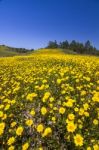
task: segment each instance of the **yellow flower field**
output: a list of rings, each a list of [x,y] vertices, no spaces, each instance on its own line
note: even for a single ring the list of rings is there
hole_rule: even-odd
[[[0,150],[99,150],[99,58],[92,56],[84,56],[58,53],[56,54],[48,54],[36,54],[28,56],[20,56],[5,58],[0,58]]]

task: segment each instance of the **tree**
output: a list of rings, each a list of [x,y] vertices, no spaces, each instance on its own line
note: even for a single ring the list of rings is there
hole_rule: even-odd
[[[49,41],[47,48],[53,48],[51,49],[58,48],[58,45],[56,39],[53,43],[53,41]]]
[[[66,39],[66,41],[60,42],[59,47],[63,49],[68,49],[69,45],[69,43]]]

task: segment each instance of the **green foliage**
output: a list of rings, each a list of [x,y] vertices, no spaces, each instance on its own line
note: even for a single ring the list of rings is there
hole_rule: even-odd
[[[74,40],[73,41],[69,43],[67,40],[59,43],[59,45],[56,40],[54,42],[52,41],[49,42],[47,48],[59,48],[64,49],[64,52],[68,50],[67,49],[70,51],[73,50],[75,52],[79,54],[86,54],[95,55],[99,55],[99,50],[92,46],[91,42],[89,40],[84,43],[86,44],[84,44],[80,42],[78,42]]]
[[[4,45],[0,45],[0,57],[12,56],[21,55],[28,54],[34,51],[34,49],[28,50],[24,48],[17,48],[9,47]]]

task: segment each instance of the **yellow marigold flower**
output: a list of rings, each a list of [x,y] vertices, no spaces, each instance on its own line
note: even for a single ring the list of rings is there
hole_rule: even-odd
[[[69,120],[74,120],[75,119],[75,115],[73,114],[69,114],[68,117]]]
[[[86,110],[90,107],[89,106],[86,102],[84,105],[83,103],[84,110]]]
[[[43,148],[41,147],[39,147],[38,150],[43,150]]]
[[[3,122],[1,123],[0,124],[0,129],[4,129],[5,127],[5,123]]]
[[[10,108],[10,104],[7,104],[4,109],[4,110],[8,110]]]
[[[41,124],[40,123],[37,127],[37,132],[40,132],[38,133],[43,132],[44,128],[45,127]]]
[[[12,100],[11,103],[11,104],[15,104],[16,102],[16,100]]]
[[[50,97],[49,101],[50,99],[50,102],[52,102],[54,101],[54,97]]]
[[[29,119],[27,120],[26,121],[26,125],[30,126],[29,127],[33,124],[33,120]]]
[[[61,79],[57,79],[57,84],[61,84],[62,80]]]
[[[2,120],[5,120],[7,118],[7,114],[4,114]]]
[[[47,113],[47,109],[44,107],[42,107],[41,110],[41,114],[44,115]]]
[[[3,111],[0,111],[0,118],[4,117],[3,116]]]
[[[46,102],[46,101],[50,96],[51,95],[50,92],[46,92],[43,97],[42,101],[45,102]]]
[[[11,125],[12,128],[15,127],[17,123],[16,122],[12,122]]]
[[[4,107],[4,105],[0,105],[0,109],[3,109]]]
[[[93,122],[94,125],[98,125],[98,120],[96,119],[94,119]]]
[[[16,133],[18,136],[21,136],[23,132],[24,128],[23,130],[23,126],[22,128],[21,126],[17,128]]]
[[[3,122],[1,123],[0,124],[0,135],[2,135],[4,133],[5,123]]]
[[[43,83],[47,83],[47,80],[45,79],[41,82]]]
[[[33,117],[35,115],[35,111],[33,110],[32,109],[30,113]]]
[[[7,149],[10,150],[14,150],[16,148],[13,146],[11,146]]]
[[[97,144],[96,144],[93,146],[94,150],[99,150],[99,145]]]
[[[81,130],[83,128],[82,124],[80,124],[79,127]]]
[[[73,107],[73,101],[71,99],[67,101],[65,105],[68,107]]]
[[[74,142],[76,146],[83,146],[83,140],[84,140],[82,136],[80,134],[76,134],[74,137]]]
[[[23,145],[22,146],[22,150],[27,150],[29,147],[29,143],[28,142]]]
[[[60,114],[64,114],[65,112],[65,108],[64,107],[60,107],[59,112]]]
[[[55,117],[54,117],[52,117],[52,121],[54,121],[55,123],[56,119]]]
[[[12,145],[15,141],[15,137],[10,137],[7,142],[8,145]]]
[[[92,99],[94,102],[99,102],[99,92],[95,92],[95,93]]]
[[[92,150],[90,146],[86,148],[88,149],[86,150]]]
[[[78,125],[76,125],[72,122],[68,122],[67,127],[67,131],[70,132],[74,132],[76,130],[77,126]]]
[[[84,115],[87,117],[89,117],[89,113],[88,112],[84,112]]]
[[[42,134],[43,137],[47,136],[52,133],[52,129],[49,127],[47,127],[44,131],[43,136]]]
[[[82,90],[84,91],[81,91],[81,96],[82,96],[86,95],[86,91]]]
[[[79,110],[79,115],[83,116],[82,115],[84,114],[84,110],[85,109],[81,108]]]
[[[35,93],[31,93],[27,95],[26,99],[30,101],[34,100],[32,99],[38,96],[37,95],[36,93]]]
[[[90,77],[86,77],[86,81],[90,81]]]
[[[77,108],[78,107],[74,108],[75,112],[78,112],[80,110]]]

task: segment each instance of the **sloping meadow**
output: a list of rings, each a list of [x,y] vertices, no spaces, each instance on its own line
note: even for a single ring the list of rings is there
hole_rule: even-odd
[[[45,55],[43,54],[36,54],[32,56],[24,56],[5,58],[0,58],[0,149],[5,150],[55,150],[93,150],[99,150],[99,57],[85,56],[76,55],[52,54]]]

